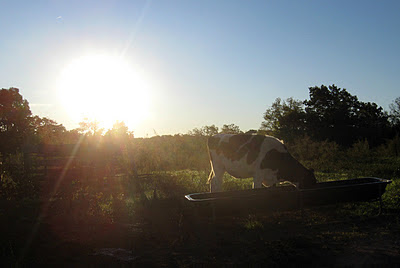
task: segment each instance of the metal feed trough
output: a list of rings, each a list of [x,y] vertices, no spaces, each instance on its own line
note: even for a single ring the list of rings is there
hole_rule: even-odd
[[[215,217],[215,212],[219,213],[231,213],[243,211],[249,211],[249,209],[261,209],[267,211],[280,211],[297,209],[301,209],[307,207],[327,205],[345,202],[368,201],[380,201],[380,212],[382,207],[382,201],[381,196],[385,191],[387,184],[391,184],[391,180],[369,177],[361,178],[337,181],[324,182],[318,183],[311,187],[304,189],[299,189],[291,185],[247,190],[210,193],[195,193],[186,195],[185,198],[198,208],[211,206],[213,215]]]

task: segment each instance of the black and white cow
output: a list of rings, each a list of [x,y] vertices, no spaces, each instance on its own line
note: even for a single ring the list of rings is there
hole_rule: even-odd
[[[208,146],[211,165],[211,171],[209,179],[211,192],[222,191],[222,179],[225,171],[234,177],[239,178],[246,178],[253,177],[253,188],[261,188],[263,184],[270,187],[280,181],[289,181],[293,183],[297,183],[300,188],[308,187],[316,183],[314,172],[306,168],[291,156],[287,150],[286,146],[279,140],[272,136],[237,134],[218,134],[209,138],[208,142]]]

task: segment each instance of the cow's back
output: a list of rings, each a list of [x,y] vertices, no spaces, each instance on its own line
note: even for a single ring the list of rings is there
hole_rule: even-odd
[[[214,169],[217,168],[223,169],[233,176],[239,178],[245,178],[254,176],[254,175],[260,167],[261,162],[268,151],[274,149],[280,152],[284,152],[287,151],[282,142],[275,138],[270,136],[258,135],[236,134],[218,134],[209,138],[208,143],[210,158]]]

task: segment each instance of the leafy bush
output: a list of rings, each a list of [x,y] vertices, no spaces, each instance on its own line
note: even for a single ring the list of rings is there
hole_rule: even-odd
[[[16,153],[15,154],[11,154],[1,160],[0,165],[0,198],[10,199],[19,198],[31,198],[37,195],[39,186],[37,181],[33,180],[30,174],[25,174],[24,169],[23,153]]]
[[[350,158],[356,159],[359,158],[357,159],[365,158],[363,159],[369,158],[371,152],[370,151],[370,147],[368,142],[367,139],[363,139],[365,140],[360,140],[354,143],[351,148],[347,150],[347,153]]]
[[[387,142],[386,143],[379,146],[376,151],[377,151],[377,154],[381,156],[394,157],[396,158],[400,156],[400,136],[398,135],[396,135],[393,139],[387,140]]]
[[[329,172],[337,170],[337,162],[343,155],[339,147],[335,142],[323,141],[314,141],[308,136],[304,136],[287,145],[289,151],[293,156],[295,158],[309,168],[313,168],[316,170],[324,172]]]
[[[2,173],[0,177],[0,187],[1,191],[0,193],[3,198],[9,199],[13,196],[14,196],[17,191],[18,184],[14,181],[12,177],[6,171],[2,171]]]
[[[397,177],[397,179],[393,179],[391,184],[387,186],[386,192],[383,196],[383,201],[385,205],[385,208],[399,211],[400,209],[400,181]]]

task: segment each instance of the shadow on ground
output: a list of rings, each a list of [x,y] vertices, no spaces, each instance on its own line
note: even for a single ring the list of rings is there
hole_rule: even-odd
[[[160,200],[137,211],[134,217],[122,217],[118,220],[112,221],[106,218],[85,215],[77,217],[62,210],[54,204],[44,204],[40,202],[20,202],[2,201],[0,208],[0,226],[1,230],[0,265],[4,267],[21,266],[64,266],[85,267],[89,266],[120,267],[133,267],[137,266],[156,267],[164,266],[181,267],[200,265],[211,267],[248,265],[255,266],[353,266],[376,265],[400,265],[400,224],[398,211],[387,213],[383,215],[343,216],[343,207],[331,206],[302,211],[266,213],[259,211],[255,211],[233,215],[218,215],[214,220],[209,213],[197,214],[181,200]]]

